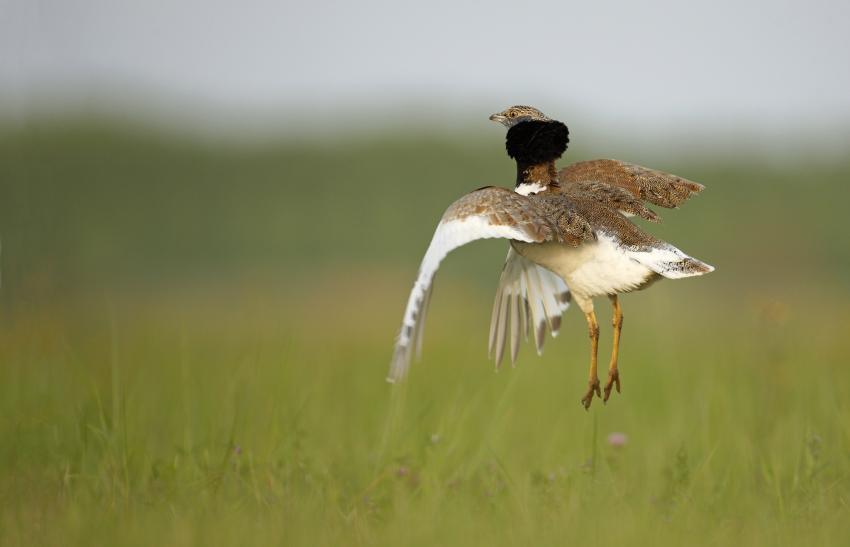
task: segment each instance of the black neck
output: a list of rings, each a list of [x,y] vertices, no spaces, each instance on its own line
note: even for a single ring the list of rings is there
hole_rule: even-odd
[[[506,149],[509,156],[517,161],[517,185],[532,182],[557,185],[557,177],[555,165],[555,161],[560,158],[566,149],[569,141],[569,133],[566,125],[558,121],[526,121],[513,126],[508,130],[506,140]]]
[[[508,130],[506,140],[506,148],[508,155],[519,163],[534,165],[547,162],[553,162],[562,156],[569,143],[569,132],[566,125],[558,121],[528,121],[519,123]]]

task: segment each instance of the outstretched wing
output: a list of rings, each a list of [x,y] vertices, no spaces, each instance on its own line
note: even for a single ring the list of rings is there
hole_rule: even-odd
[[[447,209],[438,225],[420,266],[419,272],[405,309],[403,322],[394,350],[388,381],[394,382],[403,378],[410,364],[414,345],[420,352],[426,306],[435,273],[444,257],[452,250],[476,240],[491,238],[503,238],[532,243],[561,240],[558,227],[537,209],[536,205],[526,197],[504,188],[486,187],[466,195],[455,202]]]
[[[704,186],[675,175],[612,159],[599,159],[574,163],[561,170],[558,175],[564,188],[570,184],[593,181],[623,188],[636,197],[665,208],[675,208],[694,194],[703,190]]]
[[[561,317],[569,306],[571,298],[569,290],[564,280],[552,272],[527,259],[511,248],[508,253],[500,278],[492,314],[489,341],[489,354],[495,358],[497,368],[501,364],[508,335],[510,330],[511,362],[515,364],[518,353],[521,334],[527,339],[530,330],[534,330],[534,339],[538,354],[542,353],[547,326],[553,337],[557,335],[560,327]]]

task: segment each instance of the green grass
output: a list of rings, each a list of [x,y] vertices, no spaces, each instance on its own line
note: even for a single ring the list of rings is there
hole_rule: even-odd
[[[622,299],[626,316],[621,363],[624,393],[585,412],[578,402],[585,388],[588,345],[582,316],[570,309],[560,337],[549,341],[541,359],[526,344],[517,367],[494,372],[486,357],[487,320],[504,244],[488,241],[448,259],[433,298],[422,361],[398,387],[383,382],[407,291],[436,216],[456,195],[486,183],[510,184],[510,167],[496,142],[377,139],[350,145],[279,145],[234,149],[97,126],[58,127],[8,132],[0,140],[0,229],[3,275],[0,291],[0,544],[123,545],[175,544],[436,545],[845,545],[850,539],[850,337],[846,204],[848,167],[798,165],[791,168],[728,164],[658,165],[705,183],[709,190],[651,230],[719,268],[707,278],[662,283]],[[609,310],[601,300],[602,354],[610,348]],[[611,446],[606,439],[614,431],[628,435],[625,447]]]

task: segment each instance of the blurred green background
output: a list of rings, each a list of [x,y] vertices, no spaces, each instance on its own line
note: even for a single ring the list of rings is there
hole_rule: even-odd
[[[840,161],[748,161],[707,157],[652,165],[705,183],[707,190],[648,229],[718,267],[709,277],[664,283],[623,298],[626,321],[622,352],[623,393],[585,413],[578,401],[585,387],[588,346],[582,316],[573,310],[541,359],[525,345],[517,368],[494,373],[485,351],[490,307],[505,249],[504,241],[484,241],[453,254],[438,277],[422,362],[415,365],[408,381],[395,387],[383,382],[407,293],[438,216],[454,198],[485,183],[510,186],[514,171],[502,148],[503,131],[493,125],[491,136],[380,134],[332,142],[237,144],[190,138],[101,119],[8,126],[0,140],[0,224],[3,276],[0,315],[0,534],[3,545],[47,544],[561,544],[575,542],[641,544],[841,544],[846,539],[850,468],[848,259],[846,204],[850,166]],[[603,356],[610,348],[607,306],[600,301]],[[568,160],[607,155],[578,145]],[[628,435],[625,446],[608,443],[614,431]]]
[[[15,0],[0,2],[0,546],[51,545],[653,545],[850,545],[850,227],[850,70],[850,3],[830,0],[803,3],[748,0],[701,2],[489,2],[364,0],[353,2]],[[608,156],[666,171],[706,184],[706,190],[646,229],[718,269],[706,277],[664,282],[623,297],[622,394],[583,410],[589,350],[584,318],[573,308],[541,358],[525,343],[516,367],[495,371],[485,352],[491,306],[507,243],[483,240],[451,254],[437,275],[421,360],[399,386],[384,382],[408,292],[437,220],[455,198],[484,185],[513,186],[515,168],[504,152],[504,129],[486,120],[489,115],[516,103],[532,105],[570,125],[571,145],[561,163]],[[611,348],[610,309],[598,301],[603,365]]]

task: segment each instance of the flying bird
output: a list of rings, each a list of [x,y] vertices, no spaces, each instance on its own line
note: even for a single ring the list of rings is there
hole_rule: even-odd
[[[506,152],[516,162],[517,172],[514,190],[486,185],[453,202],[443,215],[426,252],[407,304],[391,363],[388,381],[395,382],[405,377],[414,353],[420,356],[425,317],[436,271],[448,252],[478,239],[501,238],[510,240],[510,248],[501,275],[491,318],[489,350],[499,367],[509,336],[512,362],[516,361],[521,337],[532,332],[538,353],[542,352],[547,329],[556,337],[562,316],[573,299],[586,317],[591,343],[588,389],[580,401],[587,410],[595,395],[607,402],[613,388],[620,392],[618,361],[623,314],[617,295],[647,287],[662,277],[672,279],[697,276],[714,271],[713,267],[648,234],[628,219],[637,216],[654,223],[660,219],[644,202],[672,209],[705,187],[677,176],[612,159],[578,162],[558,171],[555,164],[568,147],[570,133],[566,125],[529,106],[514,106],[489,117],[507,128]],[[599,330],[592,298],[606,295],[612,302],[614,338],[604,395],[598,378],[597,361]]]

